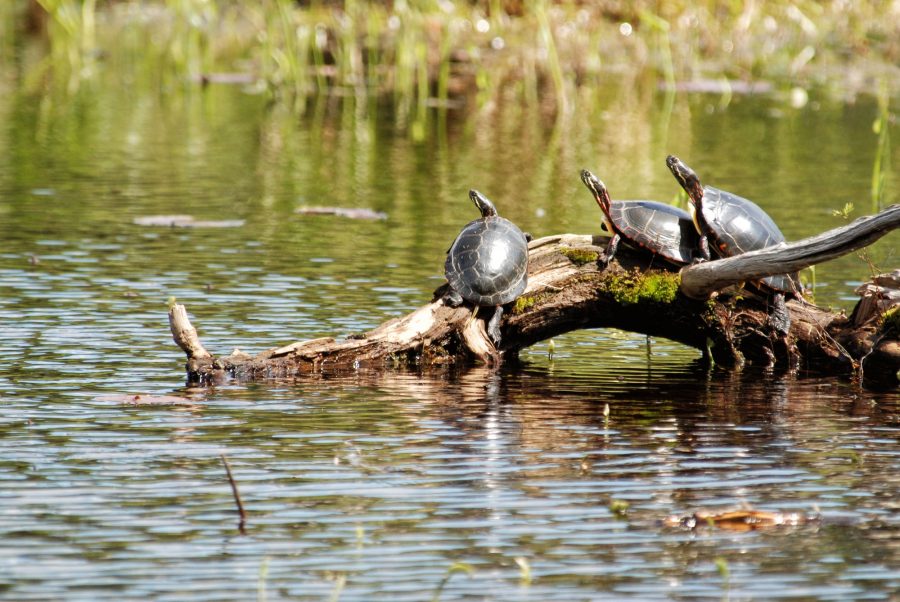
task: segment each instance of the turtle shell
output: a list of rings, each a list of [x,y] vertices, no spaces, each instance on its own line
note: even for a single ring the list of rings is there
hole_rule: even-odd
[[[507,219],[497,216],[490,216],[472,221],[463,228],[448,252],[445,264],[445,274],[449,285],[467,301],[480,306],[492,306],[503,305],[516,299],[525,289],[527,282],[528,249],[525,235],[517,226]]]
[[[619,235],[628,243],[648,250],[675,264],[688,264],[693,260],[695,252],[699,245],[699,236],[690,214],[682,209],[660,202],[644,200],[634,201],[613,201],[609,206],[608,218]]]
[[[700,210],[697,215],[699,228],[709,239],[711,250],[721,257],[728,257],[769,247],[784,242],[785,238],[779,228],[766,212],[753,202],[738,195],[709,186],[705,186]],[[799,288],[797,274],[793,274],[770,276],[762,280],[768,287],[783,292],[796,292]]]

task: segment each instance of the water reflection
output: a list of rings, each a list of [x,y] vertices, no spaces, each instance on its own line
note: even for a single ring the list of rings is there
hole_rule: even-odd
[[[527,557],[534,579],[522,594],[542,599],[601,591],[620,597],[695,596],[722,590],[712,558],[725,557],[731,568],[730,592],[776,599],[800,590],[835,599],[891,590],[897,577],[890,567],[897,550],[894,469],[900,406],[895,396],[877,396],[831,380],[708,373],[690,367],[631,385],[617,380],[622,366],[606,366],[587,380],[581,367],[574,376],[529,365],[505,374],[478,369],[440,374],[370,373],[212,390],[189,407],[123,406],[82,394],[67,394],[43,410],[20,398],[5,406],[0,474],[16,519],[0,527],[4,541],[17,543],[3,559],[6,583],[16,600],[78,596],[81,591],[96,599],[121,597],[121,591],[104,593],[109,574],[126,579],[126,591],[151,597],[252,594],[263,558],[267,558],[269,591],[307,600],[327,596],[337,575],[344,575],[347,599],[421,599],[422,591],[437,584],[453,561],[466,561],[476,572],[450,580],[444,594],[450,599],[475,595],[502,597],[520,578],[515,558]],[[661,531],[657,522],[669,514],[740,504],[780,510],[823,510],[823,526],[754,533]],[[236,516],[218,456],[227,448],[250,515],[247,538],[235,537]],[[24,550],[43,565],[83,575],[77,582],[56,580],[16,560]],[[624,519],[608,510],[613,499],[629,502]],[[216,577],[218,586],[196,580],[198,573]],[[861,559],[868,563],[865,574],[854,568]]]

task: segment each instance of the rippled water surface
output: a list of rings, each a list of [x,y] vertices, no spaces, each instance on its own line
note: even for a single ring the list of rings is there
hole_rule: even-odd
[[[251,353],[295,340],[364,330],[425,303],[442,280],[443,255],[459,227],[474,216],[465,191],[475,186],[494,199],[501,212],[535,234],[599,231],[598,210],[578,179],[579,168],[592,168],[617,197],[673,199],[678,189],[662,162],[668,152],[679,154],[713,184],[757,199],[793,240],[839,225],[831,211],[853,200],[855,217],[869,212],[875,102],[837,103],[823,94],[803,109],[791,109],[778,94],[759,98],[676,97],[670,114],[656,91],[610,88],[587,114],[541,125],[536,115],[508,107],[434,119],[421,142],[414,141],[386,105],[350,96],[330,96],[300,113],[224,85],[165,95],[99,85],[63,98],[5,89],[0,105],[0,598],[12,600],[430,600],[745,599],[890,600],[900,587],[900,397],[817,375],[707,372],[692,349],[615,330],[573,333],[525,352],[520,363],[497,373],[478,368],[423,374],[393,371],[287,382],[236,383],[207,390],[185,388],[182,355],[169,336],[165,303],[172,294],[187,306],[206,346],[219,355],[238,347]],[[819,266],[815,279],[817,301],[849,310],[870,267],[896,268],[896,233],[858,256]],[[693,531],[662,525],[666,516],[739,507],[822,514],[820,524],[744,532],[702,526]],[[203,220],[244,220],[239,228],[138,227],[135,217],[186,213]],[[389,214],[383,222],[294,214],[302,205],[364,206]],[[228,456],[248,514],[243,534],[222,462]],[[889,179],[888,202],[897,202],[897,185]]]

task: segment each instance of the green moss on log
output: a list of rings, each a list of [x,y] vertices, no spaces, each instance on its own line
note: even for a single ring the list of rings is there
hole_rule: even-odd
[[[601,283],[601,290],[610,295],[620,304],[627,305],[650,302],[664,304],[672,303],[676,299],[680,284],[680,275],[663,272],[643,273],[636,271],[634,272],[608,274]]]
[[[882,316],[881,332],[886,335],[900,336],[900,306],[888,309]]]
[[[598,261],[600,256],[598,252],[586,249],[581,249],[569,247],[561,247],[560,252],[576,265],[583,265],[589,263],[593,263]]]
[[[540,293],[535,295],[521,296],[516,299],[511,310],[512,314],[517,315],[524,313],[547,298],[550,295],[546,293]]]
[[[515,302],[512,309],[512,313],[516,315],[523,313],[529,309],[534,306],[537,300],[534,296],[520,296]]]

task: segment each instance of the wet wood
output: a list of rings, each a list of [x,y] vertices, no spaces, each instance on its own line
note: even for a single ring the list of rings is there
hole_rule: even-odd
[[[829,373],[851,375],[865,362],[863,374],[895,385],[900,364],[896,332],[882,330],[883,303],[866,320],[856,320],[800,300],[787,301],[792,323],[787,338],[771,327],[766,297],[741,289],[739,296],[723,289],[735,283],[793,270],[855,250],[896,228],[900,219],[900,207],[894,206],[871,218],[864,218],[825,234],[756,254],[684,267],[680,273],[666,270],[646,254],[623,246],[606,269],[602,261],[608,238],[566,234],[534,239],[529,245],[529,284],[522,296],[507,307],[501,326],[502,345],[496,350],[486,335],[486,320],[491,312],[473,312],[470,306],[451,308],[442,301],[446,285],[437,289],[431,302],[402,317],[389,320],[373,330],[344,339],[322,338],[276,346],[253,357],[239,352],[215,358],[202,345],[181,304],[170,306],[170,323],[174,339],[187,355],[188,380],[207,384],[230,378],[246,380],[354,370],[361,367],[426,366],[476,361],[494,365],[535,343],[576,329],[610,327],[666,338],[694,347],[721,367],[737,367],[747,362],[763,366],[804,367]],[[713,281],[720,291],[714,298],[707,298]],[[886,292],[879,299],[891,299]]]

